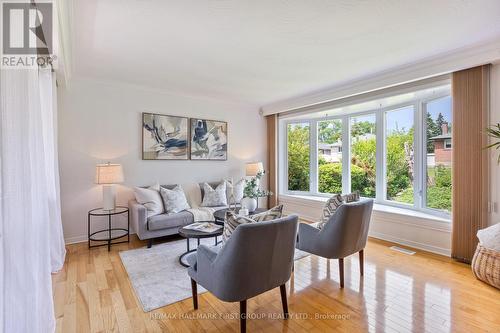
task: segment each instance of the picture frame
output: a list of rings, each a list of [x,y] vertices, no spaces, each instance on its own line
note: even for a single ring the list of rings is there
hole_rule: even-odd
[[[142,160],[189,160],[190,152],[189,146],[190,138],[189,126],[190,122],[188,117],[172,116],[170,115],[142,112]]]
[[[226,121],[213,120],[197,118],[190,118],[190,160],[208,160],[227,161],[228,149],[228,125]]]

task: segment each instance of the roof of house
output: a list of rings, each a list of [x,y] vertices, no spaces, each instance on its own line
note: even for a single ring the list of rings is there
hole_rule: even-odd
[[[333,147],[341,147],[342,145],[342,143],[340,142],[336,142],[331,144],[327,143],[318,143],[318,148],[321,149],[331,149]]]
[[[448,134],[443,134],[433,137],[429,138],[429,140],[438,140],[451,139],[451,133],[446,133]]]

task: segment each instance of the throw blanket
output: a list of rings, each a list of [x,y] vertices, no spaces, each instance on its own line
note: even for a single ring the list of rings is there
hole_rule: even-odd
[[[211,221],[215,221],[214,215],[213,214],[217,210],[211,207],[199,207],[197,208],[193,208],[186,210],[194,215],[194,222]]]

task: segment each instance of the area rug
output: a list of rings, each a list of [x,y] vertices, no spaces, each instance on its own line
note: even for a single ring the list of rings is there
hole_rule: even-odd
[[[151,249],[145,248],[123,251],[119,253],[120,257],[129,277],[135,293],[141,304],[144,312],[147,312],[191,297],[191,285],[186,268],[179,264],[179,255],[186,250],[186,240],[177,240],[155,245]],[[308,253],[296,249],[295,256],[295,260],[308,256]],[[213,245],[213,239],[202,239],[202,244]],[[198,285],[198,293],[202,293],[207,291],[202,287]],[[191,246],[196,246],[194,239]]]

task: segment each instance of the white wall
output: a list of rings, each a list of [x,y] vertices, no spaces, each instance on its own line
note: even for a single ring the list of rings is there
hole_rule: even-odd
[[[491,151],[490,154],[491,158],[490,171],[491,182],[490,193],[491,210],[490,215],[490,225],[500,222],[500,202],[499,204],[500,196],[500,167],[497,163],[498,156],[498,152]],[[490,80],[490,123],[495,124],[500,122],[500,64],[492,65]]]
[[[59,152],[61,187],[62,217],[66,242],[82,241],[87,239],[87,211],[101,205],[101,187],[94,184],[95,165],[106,161],[121,163],[124,169],[125,183],[118,186],[118,204],[126,204],[133,194],[129,187],[153,184],[158,181],[162,184],[171,184],[207,181],[216,181],[229,176],[243,176],[245,163],[251,161],[266,161],[266,127],[264,118],[258,114],[258,108],[250,105],[243,105],[190,96],[184,96],[149,90],[133,86],[89,80],[76,79],[71,82],[70,89],[59,88]],[[141,156],[141,112],[148,112],[228,121],[228,161],[142,161]],[[125,223],[123,218],[116,221]]]

